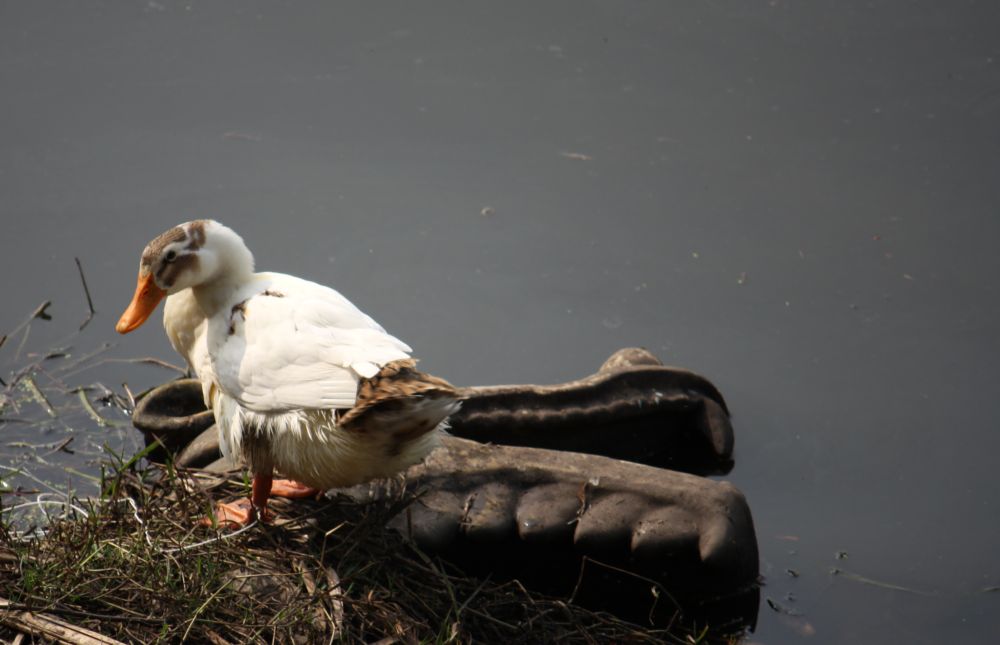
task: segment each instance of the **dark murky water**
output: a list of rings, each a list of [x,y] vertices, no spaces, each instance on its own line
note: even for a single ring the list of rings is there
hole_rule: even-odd
[[[998,499],[995,471],[1000,311],[996,245],[1000,232],[1000,13],[994,2],[874,2],[804,3],[772,2],[632,3],[530,2],[368,5],[165,2],[0,5],[0,278],[3,290],[0,330],[12,329],[45,298],[55,319],[35,323],[23,352],[40,350],[75,330],[87,311],[73,256],[83,261],[98,316],[72,344],[77,352],[116,342],[107,356],[175,358],[158,324],[117,339],[111,327],[132,293],[139,251],[152,236],[182,220],[211,216],[237,228],[255,251],[259,265],[333,284],[415,348],[427,369],[461,384],[561,381],[589,373],[619,346],[640,345],[714,379],[736,413],[737,465],[728,478],[746,492],[755,515],[767,584],[763,594],[803,614],[793,619],[763,606],[755,643],[988,642],[1000,631],[1000,594],[982,591],[1000,584]],[[125,363],[105,363],[67,379],[68,385],[129,383],[135,391],[169,377],[169,372]],[[4,464],[20,449],[9,443],[57,441],[64,429],[37,436],[9,423],[0,428]],[[33,471],[54,480],[74,481],[66,466],[94,474],[93,459],[82,452]],[[115,431],[88,427],[77,446],[127,445]],[[830,574],[831,567],[910,590],[902,591]],[[16,345],[0,349],[6,379]]]

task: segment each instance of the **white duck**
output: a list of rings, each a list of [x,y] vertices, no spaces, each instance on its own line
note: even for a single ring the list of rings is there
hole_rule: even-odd
[[[249,509],[246,504],[220,505],[221,520],[246,524],[258,513],[265,518],[268,494],[296,496],[316,492],[293,482],[272,481],[273,468],[317,490],[350,485],[398,472],[419,461],[436,445],[437,433],[461,404],[454,388],[445,381],[415,370],[408,345],[394,337],[335,290],[290,275],[254,271],[253,255],[234,231],[213,220],[196,220],[172,228],[148,243],[141,257],[136,294],[115,328],[123,335],[141,326],[164,296],[168,296],[163,322],[173,347],[186,359],[202,383],[205,400],[215,414],[224,455],[244,458],[253,472],[253,491]]]

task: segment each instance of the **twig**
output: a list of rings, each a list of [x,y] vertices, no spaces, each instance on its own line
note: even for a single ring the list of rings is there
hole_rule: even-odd
[[[47,482],[35,476],[30,472],[19,467],[6,466],[5,464],[0,464],[0,468],[10,472],[12,476],[21,476],[26,477],[39,484],[40,484],[54,493],[59,495],[63,495],[63,492],[55,488]]]
[[[830,569],[830,575],[835,575],[864,584],[891,590],[904,592],[929,597],[933,597],[939,595],[935,592],[930,592],[911,588],[870,578],[834,567]]]
[[[95,315],[95,311],[84,274],[80,260],[75,257],[75,259],[87,301],[89,312],[88,316],[80,325],[79,330],[81,331],[86,327]]]
[[[57,413],[51,404],[38,387],[33,378],[29,375],[21,381],[25,387],[36,401],[42,406],[50,417],[55,418],[57,417]]]
[[[343,598],[344,594],[339,576],[332,567],[325,567],[324,571],[326,575],[328,584],[328,593],[331,599],[333,607],[333,628],[331,636],[343,636],[344,608]]]
[[[70,467],[64,467],[63,470],[69,473],[89,480],[98,485],[101,483],[101,479],[80,471],[74,468]]]
[[[87,511],[79,506],[72,504],[69,500],[65,499],[53,500],[43,499],[43,496],[48,494],[41,493],[36,500],[25,502],[10,506],[7,506],[0,510],[0,514],[9,513],[24,508],[32,508],[30,507],[41,508],[47,506],[61,506],[68,509],[71,509],[85,517],[89,515]]]
[[[31,321],[38,317],[44,320],[51,320],[51,315],[47,313],[46,309],[51,305],[51,301],[46,301],[41,304],[20,324],[16,328],[0,337],[0,347],[2,347],[8,338],[12,338],[23,329],[30,326]],[[22,339],[21,345],[22,349],[26,339]],[[18,355],[21,353],[19,348]]]
[[[61,374],[76,368],[81,365],[86,363],[93,358],[116,346],[112,343],[106,342],[102,344],[100,348],[79,357],[76,360],[65,363],[53,370],[53,374]]]
[[[27,448],[32,450],[45,449],[52,449],[47,454],[51,454],[51,452],[55,452],[62,449],[74,440],[75,437],[71,436],[59,441],[34,444],[23,441],[16,441],[6,442],[4,446],[19,448]],[[32,421],[19,419],[7,419],[5,418],[0,420],[4,422],[13,421],[18,422],[29,423]]]
[[[190,631],[198,617],[211,602],[231,583],[231,580],[226,580],[223,584],[202,603],[196,610],[192,616],[186,629],[180,641],[186,640]]]
[[[82,405],[88,414],[98,425],[98,426],[105,427],[109,425],[108,420],[104,419],[93,407],[85,393],[84,389],[80,388],[77,392]]]
[[[26,344],[28,338],[30,334],[31,328],[30,324],[23,328],[24,330],[21,340],[18,346],[14,356],[14,361],[17,362],[20,358],[23,350]]]
[[[122,386],[128,398],[128,402],[131,408],[128,411],[130,415],[134,410],[136,405],[136,401],[134,396],[127,383],[123,381]]]
[[[584,568],[588,562],[600,567],[623,574],[635,579],[640,580],[651,585],[652,588],[657,589],[659,593],[666,595],[678,610],[681,606],[673,596],[664,589],[661,583],[653,579],[643,576],[631,571],[614,566],[587,556],[583,556],[581,563],[580,574],[574,589],[567,602],[571,604],[574,602],[577,594],[583,581],[584,573]]]
[[[28,322],[36,318],[40,318],[47,321],[52,319],[51,315],[46,312],[47,308],[52,305],[51,301],[45,301],[36,308],[31,315]]]
[[[459,620],[462,612],[464,610],[468,607],[470,603],[483,589],[490,581],[490,577],[488,575],[466,599],[458,609],[456,613],[455,620]]]
[[[44,456],[57,452],[62,451],[68,454],[74,454],[73,450],[68,448],[68,445],[76,438],[73,436],[69,436],[48,452]]]
[[[470,608],[466,610],[471,614],[475,615],[488,621],[512,631],[519,631],[518,627],[507,622],[500,620],[481,611]]]
[[[0,598],[0,622],[13,628],[25,631],[33,635],[58,642],[76,645],[125,645],[120,641],[113,639],[91,630],[73,625],[58,618],[30,611],[22,605]],[[85,612],[77,612],[63,611],[66,613],[93,617]]]
[[[143,357],[139,358],[106,358],[83,366],[78,369],[69,372],[62,375],[63,379],[80,373],[86,370],[108,363],[150,364],[175,371],[182,375],[186,375],[186,370],[178,366],[154,357]]]
[[[793,617],[801,617],[802,614],[796,610],[790,608],[776,601],[769,597],[765,598],[766,603],[773,611]]]
[[[69,616],[117,622],[136,622],[155,625],[162,623],[162,619],[149,618],[138,615],[130,616],[115,614],[96,613],[55,606],[45,607],[45,612]],[[37,611],[28,605],[0,598],[0,610],[17,610],[34,613]],[[98,642],[116,643],[120,642],[99,634],[99,638],[106,639]],[[74,626],[73,629],[82,629]],[[0,611],[0,616],[4,615]]]

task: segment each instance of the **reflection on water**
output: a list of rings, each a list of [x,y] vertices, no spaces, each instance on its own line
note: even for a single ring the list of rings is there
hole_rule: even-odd
[[[114,341],[106,356],[176,358],[155,324],[119,341],[111,327],[133,291],[137,255],[151,235],[196,216],[216,217],[242,232],[263,267],[334,285],[416,349],[424,368],[460,384],[556,382],[592,371],[614,348],[644,344],[667,361],[703,372],[719,386],[736,415],[737,465],[727,477],[746,493],[754,512],[767,582],[757,639],[763,642],[984,642],[997,631],[995,546],[998,530],[992,456],[1000,447],[993,406],[1000,317],[994,241],[998,236],[998,10],[992,3],[912,4],[846,2],[828,5],[761,3],[457,5],[439,14],[417,5],[366,7],[140,3],[108,6],[9,4],[0,9],[2,235],[0,239],[1,330],[11,330],[44,299],[54,320],[35,322],[20,359],[10,341],[0,351],[4,379],[72,332],[88,312],[73,258],[82,260],[98,315],[72,343],[74,357]],[[80,453],[53,452],[47,479],[83,488],[63,467],[94,475],[102,444],[120,447],[116,428],[93,428],[69,445]],[[66,386],[147,387],[169,374],[151,366],[106,363],[64,381]],[[46,434],[7,423],[2,442],[52,443]],[[51,403],[87,428],[89,416],[69,392]],[[98,412],[116,418],[96,389],[87,393]],[[835,567],[900,589],[829,573]],[[5,465],[21,449],[5,445]]]

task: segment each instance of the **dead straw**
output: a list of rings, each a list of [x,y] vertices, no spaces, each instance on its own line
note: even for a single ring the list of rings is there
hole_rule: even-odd
[[[11,610],[0,609],[0,638],[9,638],[24,626],[9,618],[14,610],[55,617],[116,640],[217,642],[220,636],[231,642],[374,642],[387,639],[405,643],[540,642],[591,643],[618,642],[687,642],[683,631],[645,628],[526,590],[517,581],[500,583],[467,576],[453,566],[427,554],[385,527],[387,519],[409,501],[404,497],[362,504],[343,496],[333,501],[276,500],[275,510],[281,519],[273,525],[257,526],[231,537],[197,525],[215,497],[243,495],[244,481],[179,473],[158,466],[140,471],[121,463],[104,478],[102,499],[75,503],[79,510],[48,525],[41,539],[18,539],[16,513],[6,513],[0,526],[0,577],[12,581],[6,593]]]

